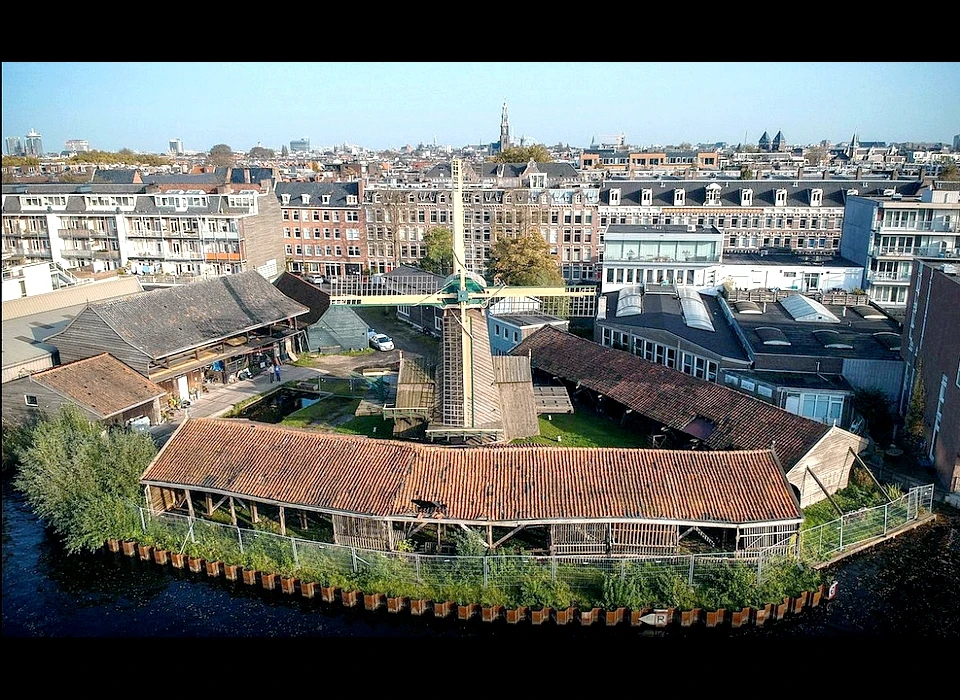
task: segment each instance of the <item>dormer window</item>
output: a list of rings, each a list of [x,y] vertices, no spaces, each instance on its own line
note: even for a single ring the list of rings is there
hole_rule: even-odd
[[[358,199],[356,195],[347,195],[347,204],[350,205],[355,205],[358,203]]]
[[[752,206],[753,190],[748,188],[749,189],[741,189],[741,206]]]
[[[652,205],[652,189],[641,189],[641,205],[648,206]]]
[[[330,195],[328,194],[324,194],[321,196],[321,200],[323,204],[329,204],[330,202]]]
[[[546,173],[535,173],[530,176],[529,184],[530,188],[535,189],[540,189],[545,188],[546,183],[545,181],[546,177]]]
[[[823,189],[811,189],[811,206],[822,206],[823,200]]]
[[[678,189],[674,189],[674,206],[684,206],[685,202],[685,190],[681,188],[676,188]]]
[[[304,205],[308,205],[310,202],[310,195],[308,194],[302,194],[301,197],[302,201]]]
[[[720,194],[721,188],[719,184],[715,183],[712,183],[706,187],[706,194],[705,205],[717,206],[720,205]]]
[[[775,205],[780,206],[785,206],[787,199],[787,189],[777,189],[775,193]]]
[[[284,194],[281,194],[281,200],[283,205],[289,205],[290,201],[290,194],[286,193],[282,193]]]
[[[618,187],[610,190],[610,205],[616,206],[620,204],[621,195],[621,191]]]

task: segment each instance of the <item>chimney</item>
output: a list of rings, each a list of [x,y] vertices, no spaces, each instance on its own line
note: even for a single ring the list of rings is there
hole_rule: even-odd
[[[860,180],[862,176],[862,167],[858,166],[856,170],[855,180]]]
[[[251,181],[250,176],[250,169],[248,168],[244,168],[244,183],[249,185]]]

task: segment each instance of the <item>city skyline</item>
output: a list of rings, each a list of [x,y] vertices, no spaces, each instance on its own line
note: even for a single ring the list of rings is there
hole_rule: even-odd
[[[457,147],[497,142],[502,104],[507,103],[512,141],[585,147],[622,136],[627,144],[642,146],[724,142],[756,144],[765,131],[771,138],[779,131],[790,145],[848,141],[854,133],[863,141],[951,143],[960,129],[960,101],[949,85],[960,85],[960,63],[804,63],[800,62],[700,63],[131,63],[3,62],[2,67],[2,137],[23,137],[34,128],[42,137],[45,152],[59,152],[70,138],[87,140],[93,150],[166,152],[170,139],[180,139],[187,151],[204,151],[221,142],[240,152],[258,145],[276,149],[305,137],[316,148],[348,143],[380,151],[425,143]]]

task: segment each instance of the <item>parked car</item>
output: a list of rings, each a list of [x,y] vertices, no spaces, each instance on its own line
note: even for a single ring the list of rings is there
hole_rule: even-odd
[[[323,284],[325,280],[322,275],[308,275],[306,278],[307,281],[313,284],[318,285]]]
[[[390,337],[384,334],[379,333],[370,338],[369,342],[372,347],[380,351],[389,351],[394,350],[394,342]]]

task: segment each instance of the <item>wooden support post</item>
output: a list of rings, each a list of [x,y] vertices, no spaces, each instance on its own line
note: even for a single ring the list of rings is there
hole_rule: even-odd
[[[281,535],[286,535],[285,514],[285,508],[282,506],[279,507],[280,523],[280,529]]]
[[[250,506],[251,515],[251,519],[253,523],[259,523],[259,519],[256,502],[251,501]]]
[[[307,518],[306,511],[300,510],[300,516],[301,528],[305,530],[308,528],[308,523]]]
[[[235,528],[237,525],[237,519],[234,498],[231,496],[229,500],[230,504],[231,523]]]
[[[190,490],[186,488],[185,492],[189,515],[191,518],[195,517],[194,507],[192,501],[192,495]]]
[[[855,462],[858,462],[871,478],[882,494],[886,497],[888,502],[893,502],[886,490],[877,479],[870,468],[868,466],[852,448],[848,447],[848,451],[853,457]]]
[[[213,503],[212,496],[208,493],[205,497],[206,506],[207,512],[208,517],[213,515]]]
[[[819,479],[809,467],[805,467],[806,471],[810,474],[826,497],[837,512],[842,517],[844,514],[842,510],[837,504]]]
[[[487,525],[487,541],[488,549],[493,549],[493,540],[492,525]]]
[[[151,504],[150,489],[150,485],[145,485],[144,490],[145,502],[148,509],[153,513],[153,509]]]

